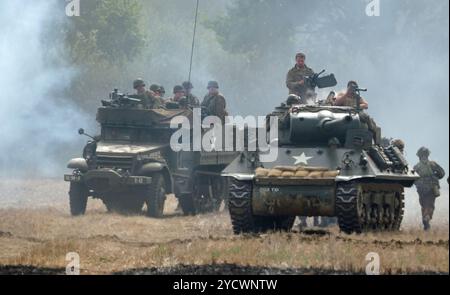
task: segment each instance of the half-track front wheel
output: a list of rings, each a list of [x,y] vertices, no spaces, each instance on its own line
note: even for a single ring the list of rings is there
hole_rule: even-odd
[[[398,184],[367,184],[354,182],[346,183],[338,184],[336,192],[336,210],[339,222],[339,226],[342,232],[349,234],[355,233],[359,234],[364,232],[379,231],[399,231],[404,213],[404,187]]]
[[[84,215],[86,211],[87,204],[89,191],[85,185],[81,183],[71,182],[70,185],[69,196],[71,215],[73,216],[77,216]]]
[[[152,175],[152,184],[148,187],[148,191],[146,196],[147,212],[147,217],[159,218],[163,217],[165,201],[166,200],[166,196],[165,181],[163,176],[159,174]]]
[[[233,179],[230,181],[229,194],[229,201],[228,206],[233,227],[234,234],[261,233],[272,230],[277,231],[287,231],[291,230],[295,220],[295,216],[257,216],[253,214],[252,207],[252,182],[243,182]]]

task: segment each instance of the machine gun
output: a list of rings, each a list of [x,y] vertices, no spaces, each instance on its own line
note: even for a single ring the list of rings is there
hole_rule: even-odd
[[[355,96],[356,100],[356,107],[357,111],[361,111],[361,92],[367,92],[368,90],[369,89],[358,88],[360,87],[356,84],[352,84],[351,86],[350,84],[350,89],[353,96]]]
[[[337,81],[334,75],[335,74],[331,74],[326,76],[321,77],[322,74],[325,73],[325,69],[319,73],[315,74],[312,76],[305,77],[305,82],[310,88],[314,89],[317,87],[320,89],[324,88],[333,87],[337,85]]]
[[[118,92],[118,89],[113,89],[115,90],[109,94],[110,101],[108,101],[102,100],[102,105],[108,107],[131,107],[135,106],[140,103],[141,103],[141,100],[136,98],[129,97],[128,95],[124,94]]]

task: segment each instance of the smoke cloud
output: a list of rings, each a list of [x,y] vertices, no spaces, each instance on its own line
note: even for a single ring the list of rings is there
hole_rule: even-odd
[[[57,8],[56,1],[38,0],[40,1],[0,1],[0,79],[1,99],[0,116],[1,120],[0,129],[0,175],[9,175],[14,174],[36,176],[47,176],[62,172],[61,167],[66,163],[56,163],[55,159],[61,153],[75,143],[76,125],[83,117],[79,112],[77,108],[64,98],[64,93],[76,72],[74,68],[66,65],[60,56],[64,56],[60,44],[53,43],[57,39],[45,34],[62,22],[61,13],[55,13]]]
[[[251,45],[256,48],[271,45],[272,39],[262,31],[268,26],[289,24],[285,20],[289,18],[296,32],[293,38],[272,51],[261,54],[260,67],[253,66],[243,54],[229,52],[222,47],[217,36],[205,22],[227,14],[227,8],[240,2],[234,0],[201,1],[193,71],[194,93],[201,97],[209,80],[218,80],[232,115],[265,115],[286,99],[285,75],[294,64],[294,55],[301,50],[307,54],[307,64],[317,71],[324,69],[335,74],[339,82],[335,90],[344,89],[349,80],[357,80],[361,86],[370,89],[365,96],[370,105],[369,113],[382,129],[384,136],[403,139],[406,143],[406,154],[411,166],[417,162],[416,152],[423,144],[431,149],[433,158],[448,171],[449,97],[448,71],[449,63],[448,0],[421,1],[417,0],[380,1],[380,17],[370,17],[366,15],[367,0],[344,0],[324,8],[325,1],[282,0],[273,17],[262,16],[252,21],[261,24],[261,30],[254,33],[260,37]],[[163,84],[169,94],[173,86],[187,79],[195,1],[176,0],[170,1],[150,1],[143,11],[150,36],[148,50],[122,70],[120,76],[92,90],[93,95],[86,114],[67,97],[67,90],[79,72],[76,65],[67,64],[64,60],[63,46],[55,41],[54,28],[67,21],[64,8],[55,1],[0,1],[0,84],[1,96],[0,119],[0,175],[22,174],[60,176],[64,170],[66,161],[81,151],[84,141],[75,133],[78,127],[95,128],[95,109],[99,104],[98,98],[104,97],[115,86],[131,93],[131,81],[140,76],[149,83]],[[420,215],[416,193],[413,189],[408,191],[407,218],[413,220]],[[448,221],[448,184],[442,182],[443,195],[438,201],[438,214]],[[324,11],[348,21],[338,29],[332,26],[322,28]],[[247,44],[249,40],[241,39],[240,44]],[[356,47],[358,54],[350,54]]]

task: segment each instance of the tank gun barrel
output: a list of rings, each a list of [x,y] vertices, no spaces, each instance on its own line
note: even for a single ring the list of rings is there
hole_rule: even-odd
[[[328,118],[322,120],[320,126],[323,130],[328,131],[332,131],[341,128],[347,124],[352,122],[353,120],[352,116],[348,115],[349,116],[344,116],[346,117],[336,119]]]

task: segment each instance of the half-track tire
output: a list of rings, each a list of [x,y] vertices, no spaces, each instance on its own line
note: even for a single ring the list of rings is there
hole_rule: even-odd
[[[88,188],[82,183],[70,182],[69,198],[71,215],[74,216],[80,216],[85,214],[86,210],[89,192]]]
[[[152,176],[152,184],[148,186],[148,190],[146,196],[147,212],[147,216],[154,218],[159,218],[163,217],[164,211],[164,207],[166,199],[166,190],[165,181],[163,175],[157,174]]]
[[[273,230],[276,231],[287,231],[291,230],[295,220],[295,216],[278,216],[274,217],[268,216],[257,216],[253,214],[252,207],[252,182],[244,182],[233,179],[230,180],[229,195],[229,200],[228,207],[233,227],[233,231],[236,235],[243,234],[262,233]]]

